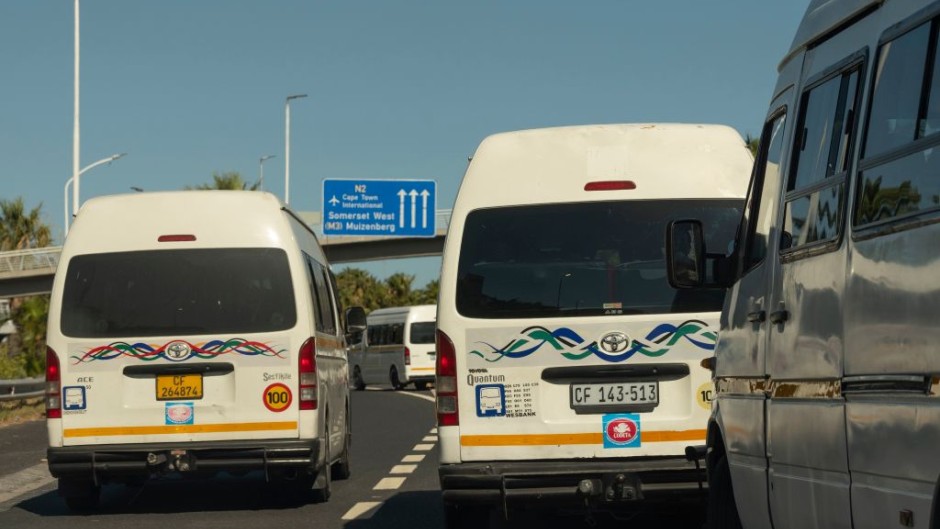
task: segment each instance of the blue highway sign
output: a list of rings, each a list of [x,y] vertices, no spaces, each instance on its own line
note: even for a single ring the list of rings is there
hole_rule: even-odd
[[[427,237],[435,237],[436,182],[432,180],[356,180],[328,179],[323,182],[323,231],[325,235]]]

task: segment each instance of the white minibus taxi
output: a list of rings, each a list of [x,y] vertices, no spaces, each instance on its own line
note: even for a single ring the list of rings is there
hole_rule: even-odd
[[[368,384],[387,383],[397,390],[411,383],[419,390],[425,390],[434,380],[435,358],[435,335],[436,305],[421,305],[417,306],[382,308],[369,313],[367,317],[367,328],[360,343],[350,351],[353,386],[360,391]]]
[[[329,499],[331,479],[349,476],[350,414],[347,360],[337,285],[312,231],[271,194],[245,191],[184,191],[123,195],[89,200],[80,210],[63,247],[52,290],[47,333],[47,390],[48,466],[69,506],[80,510],[97,506],[101,485],[110,482],[139,482],[149,476],[171,473],[210,475],[219,471],[261,471],[267,479],[285,478],[320,501]],[[363,330],[366,316],[360,307],[346,311],[349,330]]]
[[[639,500],[657,500],[698,489],[705,475],[684,457],[685,445],[704,440],[711,387],[709,373],[699,365],[713,350],[724,290],[681,292],[667,282],[664,243],[668,221],[698,215],[710,220],[709,242],[719,247],[732,240],[753,160],[740,135],[726,126],[682,124],[626,124],[564,127],[496,134],[483,140],[467,169],[453,210],[443,256],[437,323],[437,407],[441,456],[439,471],[448,527],[483,525],[496,507],[503,517],[518,505],[550,499],[552,505],[612,507]]]
[[[717,398],[708,428],[707,449],[711,526],[724,528],[825,529],[909,527],[940,528],[940,335],[936,318],[940,311],[940,58],[938,51],[940,3],[920,0],[812,0],[782,63],[766,118],[745,212],[732,253],[716,264],[730,273],[711,282],[699,273],[711,251],[724,253],[724,247],[702,242],[699,231],[715,229],[711,220],[680,222],[673,226],[671,281],[678,286],[729,287],[714,361]]]

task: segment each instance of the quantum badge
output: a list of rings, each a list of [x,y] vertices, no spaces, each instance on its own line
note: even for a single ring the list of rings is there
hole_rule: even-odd
[[[194,412],[193,403],[166,403],[165,414],[165,425],[189,425],[194,424]]]
[[[641,446],[641,435],[640,418],[639,414],[609,414],[603,416],[603,424],[604,448],[632,448]]]

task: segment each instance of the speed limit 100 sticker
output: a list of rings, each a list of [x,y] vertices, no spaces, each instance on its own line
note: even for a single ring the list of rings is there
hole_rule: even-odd
[[[281,412],[287,409],[290,405],[292,401],[292,394],[290,389],[285,385],[281,383],[274,383],[266,387],[263,393],[263,402],[266,408],[273,412]]]
[[[713,401],[715,397],[714,386],[712,382],[707,382],[698,387],[695,397],[699,406],[707,410],[711,410]]]

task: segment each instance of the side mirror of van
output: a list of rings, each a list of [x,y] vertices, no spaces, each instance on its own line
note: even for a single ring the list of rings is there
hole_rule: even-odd
[[[346,329],[345,329],[347,340],[348,342],[353,335],[359,335],[366,330],[366,315],[364,309],[361,307],[356,306],[346,309],[345,314]]]
[[[706,257],[702,223],[697,220],[677,220],[669,223],[666,234],[666,254],[668,279],[671,287],[681,289],[697,288],[705,286],[705,269]]]

